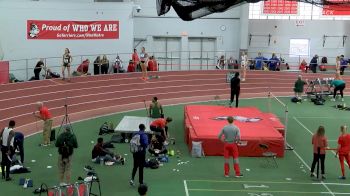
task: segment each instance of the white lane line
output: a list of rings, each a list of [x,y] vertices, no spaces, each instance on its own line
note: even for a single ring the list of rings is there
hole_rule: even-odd
[[[312,169],[309,167],[309,166],[301,157],[296,151],[295,148],[293,151],[295,155],[299,158],[300,162],[301,160],[303,164],[310,170]],[[334,196],[335,195],[329,188],[325,183],[322,182],[324,181],[321,181],[320,185],[321,184],[328,190],[328,194],[330,194]]]
[[[296,122],[300,125],[307,131],[312,135],[314,134],[303,124],[294,116],[293,119],[297,121]],[[331,152],[335,155],[337,154],[332,150]],[[336,140],[328,140],[333,142],[334,141],[338,141]],[[344,163],[348,166],[349,166],[346,162]]]
[[[186,180],[184,180],[185,194],[187,196],[189,196],[189,194]]]

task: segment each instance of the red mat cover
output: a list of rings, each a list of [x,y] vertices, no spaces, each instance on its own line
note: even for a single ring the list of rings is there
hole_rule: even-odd
[[[284,134],[284,126],[274,114],[261,112],[260,110],[254,107],[232,108],[221,106],[193,105],[187,105],[185,108],[185,118],[184,122],[185,126],[185,140],[190,150],[191,148],[192,141],[202,141],[204,151],[207,156],[223,156],[223,143],[218,139],[218,135],[223,127],[227,124],[227,120],[225,120],[227,116],[233,116],[235,119],[234,124],[240,128],[242,141],[247,141],[247,145],[239,147],[240,156],[256,156],[254,157],[262,156],[263,150],[259,148],[259,144],[267,144],[269,147],[269,151],[277,153],[278,157],[284,157],[284,138],[282,134]]]

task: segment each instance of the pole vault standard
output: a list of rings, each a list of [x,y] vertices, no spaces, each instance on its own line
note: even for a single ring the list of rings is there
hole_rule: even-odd
[[[285,116],[284,123],[285,127],[284,132],[285,148],[285,150],[294,150],[294,148],[288,144],[287,140],[288,126],[288,106],[285,104],[279,99],[275,96],[269,91],[268,94],[268,109],[270,113],[271,111],[271,100],[272,98],[276,100],[284,109],[284,118]]]

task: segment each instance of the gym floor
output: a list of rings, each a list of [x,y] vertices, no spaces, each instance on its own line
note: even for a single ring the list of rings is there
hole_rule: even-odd
[[[175,145],[170,145],[169,149],[180,151],[182,155],[170,157],[170,161],[156,170],[145,169],[145,182],[149,187],[148,195],[156,196],[171,195],[177,196],[181,195],[190,196],[200,195],[204,196],[235,195],[268,196],[275,195],[327,195],[350,194],[349,183],[345,180],[339,180],[340,170],[339,162],[332,151],[327,152],[326,159],[326,180],[322,181],[311,179],[309,170],[312,160],[312,152],[311,137],[320,124],[325,127],[330,147],[336,148],[340,125],[347,123],[350,117],[350,112],[336,109],[332,106],[342,103],[327,100],[324,106],[317,106],[307,100],[300,104],[291,103],[289,98],[280,98],[280,100],[288,105],[288,126],[287,141],[295,150],[287,150],[284,158],[277,158],[278,167],[268,166],[266,158],[240,157],[240,164],[244,177],[239,179],[232,177],[227,179],[223,175],[223,157],[192,158],[183,140],[183,105],[170,106],[164,107],[166,115],[174,118],[169,128],[170,132],[177,140]],[[140,110],[107,116],[85,121],[74,123],[72,128],[78,139],[79,148],[75,150],[73,157],[72,176],[72,181],[85,176],[84,165],[90,165],[94,167],[101,180],[102,195],[137,195],[137,188],[130,187],[129,182],[132,166],[132,157],[129,153],[129,144],[115,144],[114,151],[126,157],[126,165],[102,166],[91,163],[91,150],[98,137],[99,126],[106,121],[110,121],[117,125],[124,115],[145,116],[145,110]],[[40,133],[25,139],[25,166],[30,167],[31,173],[12,175],[13,181],[0,183],[1,195],[14,195],[32,195],[32,191],[43,183],[53,186],[58,183],[57,160],[57,149],[53,146],[43,148],[38,146],[42,138]],[[245,99],[240,101],[240,106],[254,106],[259,108],[263,111],[268,111],[267,98]],[[272,99],[270,108],[284,123],[284,114],[285,110],[276,100]],[[24,189],[17,184],[20,177],[32,178],[34,182],[34,188]],[[199,104],[222,104],[217,102],[196,103]],[[109,140],[112,135],[104,135],[105,141]],[[189,161],[186,165],[178,163]],[[93,184],[95,193],[97,186]],[[348,175],[350,170],[346,170]],[[345,102],[350,100],[346,98]]]

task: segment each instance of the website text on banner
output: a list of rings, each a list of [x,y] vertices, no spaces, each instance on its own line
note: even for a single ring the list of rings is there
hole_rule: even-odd
[[[119,39],[119,21],[65,21],[43,20],[27,20],[27,39],[80,39]]]
[[[335,16],[333,15],[339,16],[343,15],[346,16],[350,15],[350,0],[330,0],[331,3],[340,3],[342,4],[338,4],[332,5],[333,4],[323,6],[322,15]]]
[[[0,61],[0,84],[5,84],[9,82],[9,62],[7,61]]]

